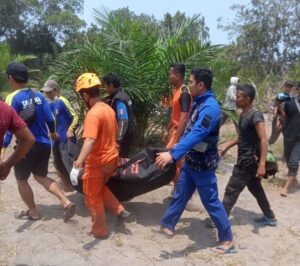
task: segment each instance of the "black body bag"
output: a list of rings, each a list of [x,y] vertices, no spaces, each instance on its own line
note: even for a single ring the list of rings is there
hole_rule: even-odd
[[[124,158],[121,159],[121,164],[113,175],[108,181],[107,186],[119,201],[127,201],[137,196],[141,195],[159,188],[170,183],[174,179],[176,172],[176,163],[169,164],[164,170],[158,170],[155,166],[156,153],[166,151],[166,149],[156,148],[146,148],[139,152],[130,159]],[[69,144],[64,144],[60,143],[56,148],[59,149],[54,152],[59,152],[62,164],[60,165],[58,170],[65,175],[68,175],[67,178],[69,180],[69,174],[71,171],[73,163],[77,158],[80,150],[76,144],[67,142]],[[77,186],[73,186],[78,192],[83,193],[83,189],[82,180],[79,178]]]
[[[112,192],[118,199],[120,201],[127,201],[137,196],[141,195],[159,188],[170,183],[174,179],[176,172],[176,165],[177,164],[173,163],[167,166],[164,170],[158,170],[155,166],[156,153],[166,151],[165,149],[157,148],[147,148],[142,150],[135,155],[127,162],[123,157],[122,161],[122,165],[118,168],[116,172],[110,179],[107,184],[108,187]]]

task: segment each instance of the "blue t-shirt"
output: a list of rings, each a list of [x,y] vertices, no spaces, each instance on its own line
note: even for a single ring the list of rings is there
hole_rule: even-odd
[[[78,116],[70,103],[65,97],[61,96],[60,97],[50,103],[50,106],[55,118],[56,124],[56,130],[60,139],[61,143],[67,143],[67,132],[69,128],[74,131],[77,128],[78,124]],[[71,140],[76,143],[76,138],[75,138]]]
[[[35,121],[28,125],[30,130],[34,136],[36,142],[51,146],[51,141],[49,137],[48,128],[51,133],[55,133],[55,121],[48,102],[42,94],[34,91],[35,115]],[[30,89],[26,88],[27,89],[20,89],[15,91],[8,95],[6,99],[6,103],[12,106],[18,114],[22,110],[26,109],[32,102],[31,94]],[[4,145],[5,149],[10,143],[13,135],[9,132],[7,132],[4,139]]]

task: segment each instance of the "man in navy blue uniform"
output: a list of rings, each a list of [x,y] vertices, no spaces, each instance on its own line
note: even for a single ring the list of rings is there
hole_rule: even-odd
[[[219,158],[217,146],[219,137],[220,111],[220,107],[213,94],[211,87],[213,74],[210,70],[203,68],[197,68],[192,70],[189,81],[189,85],[191,93],[194,98],[189,122],[183,136],[175,147],[168,152],[159,153],[156,162],[157,167],[163,168],[173,161],[177,161],[185,156],[185,161],[176,188],[173,199],[169,207],[163,216],[160,223],[161,225],[160,231],[164,234],[170,237],[174,235],[175,227],[179,219],[182,214],[189,199],[197,188],[202,202],[208,213],[215,224],[218,230],[219,245],[212,250],[221,254],[234,252],[234,246],[233,237],[230,224],[225,210],[218,197],[217,179],[215,173],[218,164]]]
[[[108,100],[108,104],[112,107],[115,112],[118,125],[117,142],[120,146],[119,151],[120,156],[125,158],[129,157],[130,151],[132,144],[133,136],[135,127],[133,107],[133,104],[128,94],[121,87],[121,83],[119,78],[116,74],[112,73],[108,73],[107,75],[103,77],[103,81],[109,96]]]

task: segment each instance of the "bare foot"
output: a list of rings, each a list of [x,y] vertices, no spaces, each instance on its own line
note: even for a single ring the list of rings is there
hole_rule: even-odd
[[[173,237],[174,236],[174,232],[169,229],[165,227],[161,226],[160,228],[160,232],[164,234],[168,237]]]
[[[287,197],[288,192],[287,189],[283,188],[280,194],[282,197]]]
[[[39,214],[38,214],[37,210],[24,210],[20,212],[16,212],[15,214],[15,218],[18,219],[26,219],[34,221],[42,219],[41,218]]]

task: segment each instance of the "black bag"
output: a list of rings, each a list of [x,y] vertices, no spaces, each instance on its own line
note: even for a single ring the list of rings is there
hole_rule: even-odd
[[[59,141],[55,141],[55,143],[53,147],[54,163],[55,167],[60,173],[65,181],[68,181],[70,185],[74,187],[74,189],[81,193],[83,193],[82,181],[83,180],[79,179],[79,183],[76,187],[71,184],[70,177],[70,173],[73,167],[73,162],[78,158],[80,151],[79,146],[71,141],[72,140],[68,140],[67,144],[62,143]]]
[[[135,197],[146,193],[168,184],[172,181],[176,173],[176,164],[174,163],[170,164],[166,169],[162,170],[157,169],[154,164],[156,157],[156,153],[166,151],[165,149],[155,148],[146,148],[134,155],[130,160],[123,158],[121,160],[121,164],[113,175],[108,181],[107,186],[119,201],[127,201]],[[68,145],[60,143],[57,147],[62,164],[61,163],[58,170],[69,180],[69,174],[73,166],[73,161],[75,161],[79,154],[79,150],[78,145],[68,141]],[[82,179],[78,179],[78,186],[73,186],[78,192],[83,193],[83,186]]]
[[[127,201],[137,196],[141,195],[159,188],[170,183],[175,176],[176,172],[176,165],[177,164],[173,163],[167,166],[164,170],[158,170],[155,166],[156,153],[166,151],[165,149],[157,148],[146,148],[141,151],[134,156],[128,161],[119,167],[114,175],[110,179],[107,184],[108,187],[112,192],[118,199],[120,201]]]
[[[30,98],[32,101],[32,103],[18,113],[21,118],[29,125],[33,122],[35,121],[35,109],[34,92],[30,87]]]

